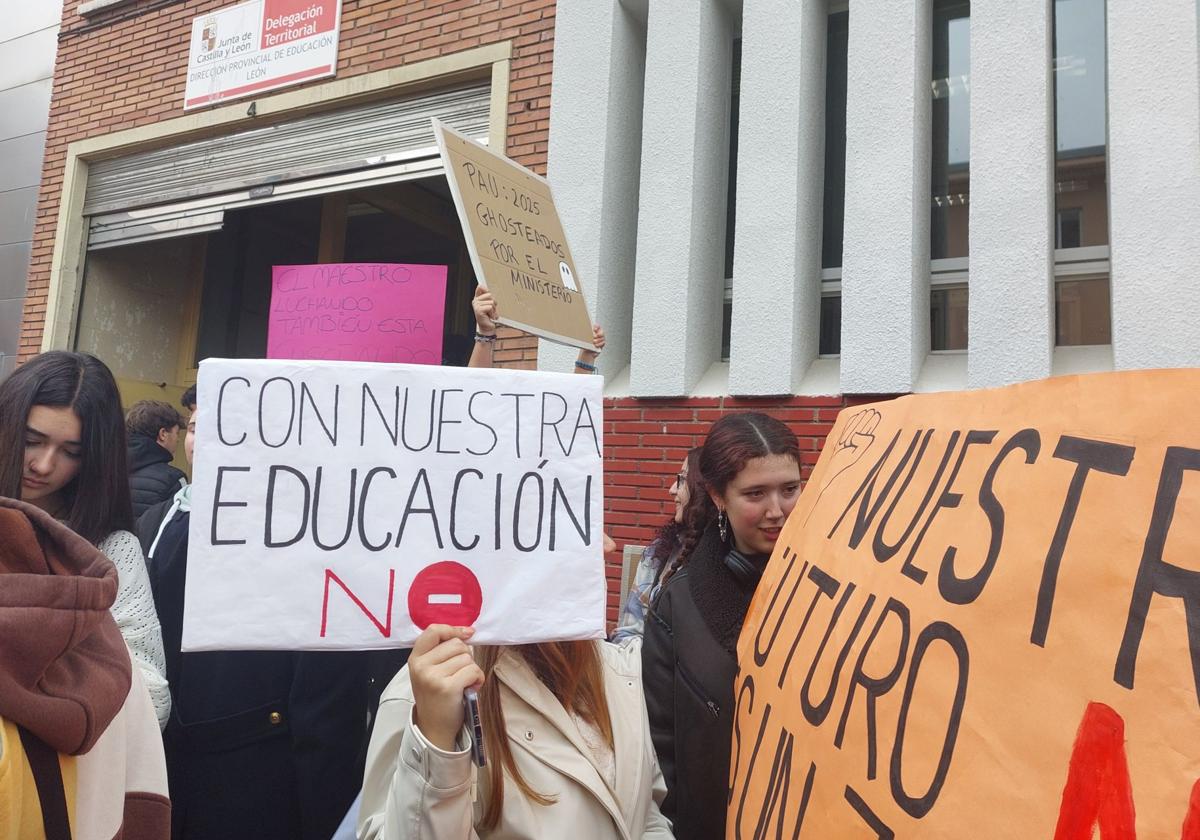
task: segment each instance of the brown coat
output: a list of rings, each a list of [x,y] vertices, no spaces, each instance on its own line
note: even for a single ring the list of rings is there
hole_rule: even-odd
[[[95,547],[37,508],[0,497],[0,640],[0,780],[0,839],[42,836],[42,813],[36,780],[62,782],[71,835],[76,840],[165,840],[169,835],[169,804],[162,746],[151,701],[109,611],[118,591],[116,569]],[[39,755],[50,755],[50,763],[38,762]]]

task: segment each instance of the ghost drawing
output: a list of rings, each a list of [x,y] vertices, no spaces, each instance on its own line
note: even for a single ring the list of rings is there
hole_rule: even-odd
[[[564,261],[560,261],[559,267],[561,279],[563,286],[573,292],[579,292],[573,276],[570,266]]]

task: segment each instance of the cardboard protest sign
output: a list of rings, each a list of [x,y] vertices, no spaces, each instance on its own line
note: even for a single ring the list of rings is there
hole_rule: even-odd
[[[441,363],[447,267],[440,265],[347,263],[273,266],[271,306],[268,321],[268,358],[295,359],[393,362],[437,365]]]
[[[843,411],[756,593],[740,637],[728,837],[976,839],[1200,838],[1200,424],[1200,370],[1122,373],[1056,379],[987,391],[909,397]]]
[[[601,384],[598,378],[532,372],[335,362],[291,362],[267,360],[204,360],[199,369],[200,406],[197,426],[183,642],[184,650],[241,649],[363,649],[407,645],[430,623],[474,624],[478,643],[514,643],[603,637],[606,592],[602,557]]]
[[[524,167],[434,120],[434,127],[448,181],[468,245],[477,278],[495,297],[501,322],[567,345],[592,349],[592,326],[575,266],[548,182]]]

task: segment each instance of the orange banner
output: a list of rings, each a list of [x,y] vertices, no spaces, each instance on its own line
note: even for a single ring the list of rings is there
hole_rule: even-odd
[[[843,410],[759,587],[740,638],[728,830],[729,838],[906,838],[970,840],[1200,839],[1200,382],[1200,370],[1178,370],[1062,378],[985,391],[915,396]]]

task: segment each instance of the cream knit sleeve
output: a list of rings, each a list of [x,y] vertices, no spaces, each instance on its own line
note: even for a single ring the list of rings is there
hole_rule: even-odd
[[[135,535],[127,531],[115,531],[97,546],[116,566],[118,574],[118,594],[111,611],[152,699],[160,728],[164,728],[169,717],[171,700],[165,673],[165,659],[160,625],[153,599],[148,572],[140,544]]]

